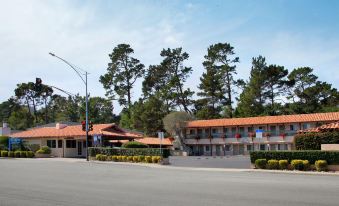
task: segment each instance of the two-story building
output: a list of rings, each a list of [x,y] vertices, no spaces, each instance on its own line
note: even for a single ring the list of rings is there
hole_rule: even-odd
[[[240,155],[249,154],[250,151],[265,150],[292,150],[293,148],[294,136],[298,131],[320,126],[326,123],[334,122],[339,120],[339,112],[332,112],[330,113],[300,114],[296,115],[269,116],[238,118],[217,119],[205,120],[198,120],[187,122],[184,132],[185,138],[185,144],[191,148],[192,155],[224,156],[227,155]]]

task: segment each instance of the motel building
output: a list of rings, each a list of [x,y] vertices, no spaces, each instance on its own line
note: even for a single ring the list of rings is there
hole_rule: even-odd
[[[56,123],[56,125],[54,126],[29,129],[29,130],[16,133],[10,135],[10,138],[21,139],[24,144],[29,145],[36,145],[40,147],[44,146],[48,146],[51,150],[51,156],[58,157],[86,157],[86,132],[82,130],[82,125],[75,125],[71,126],[64,124]],[[111,142],[112,140],[117,141],[130,141],[136,139],[142,138],[142,135],[126,131],[114,124],[93,124],[93,131],[89,131],[89,140],[88,145],[89,147],[96,146],[114,146]]]
[[[294,135],[300,130],[304,130],[317,127],[324,124],[339,121],[339,112],[333,112],[329,113],[318,113],[293,115],[271,116],[252,117],[242,118],[215,119],[209,120],[197,120],[188,122],[184,130],[185,144],[191,148],[191,155],[218,156],[235,155],[247,155],[250,151],[267,150],[290,150],[294,149]]]

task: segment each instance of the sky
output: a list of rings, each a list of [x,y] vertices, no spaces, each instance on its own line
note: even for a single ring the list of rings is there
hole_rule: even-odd
[[[310,66],[321,81],[325,81],[339,88],[339,1],[333,0],[320,1],[304,0],[245,0],[229,1],[223,0],[199,1],[169,0],[165,1],[129,0],[114,1],[40,0],[0,0],[0,103],[13,96],[17,83],[35,81],[36,76],[41,78],[44,84],[56,86],[71,93],[85,95],[85,86],[73,70],[64,63],[48,54],[52,52],[90,73],[88,77],[90,96],[104,96],[105,92],[98,78],[105,73],[109,62],[108,54],[120,43],[129,43],[134,50],[134,57],[138,59],[147,67],[161,62],[160,51],[164,48],[173,48],[182,47],[191,57],[184,64],[194,69],[185,86],[196,92],[200,77],[204,70],[202,63],[208,47],[212,44],[228,42],[233,46],[236,54],[240,59],[237,69],[237,78],[248,79],[252,58],[261,55],[265,57],[268,64],[282,65],[290,71],[296,67]],[[133,100],[139,99],[141,93],[141,80],[138,80],[133,91]],[[115,113],[119,112],[122,108],[114,101]]]

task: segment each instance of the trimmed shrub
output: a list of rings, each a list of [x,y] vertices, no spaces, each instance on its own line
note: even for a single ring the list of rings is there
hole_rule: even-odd
[[[133,162],[133,156],[128,156],[127,159],[128,162]]]
[[[8,153],[8,157],[14,157],[14,152],[13,151],[9,151]]]
[[[14,157],[18,158],[22,157],[19,155],[22,153],[19,151],[15,151],[14,153]]]
[[[97,159],[95,160],[101,161],[102,159],[102,154],[97,154],[95,158]]]
[[[117,156],[117,161],[120,162],[122,161],[122,156]]]
[[[297,159],[308,160],[310,164],[314,164],[316,160],[325,160],[330,164],[339,164],[339,151],[320,151],[312,150],[302,151],[298,151],[294,150],[296,151],[256,151],[250,152],[251,162],[255,164],[255,160],[260,159],[270,159],[283,160],[287,160],[290,162],[293,160]]]
[[[107,156],[106,161],[112,161],[112,156]]]
[[[113,155],[112,157],[112,161],[116,161],[114,162],[118,161],[118,159],[116,155]]]
[[[267,169],[275,170],[279,169],[279,161],[277,160],[268,160],[267,165]]]
[[[288,168],[288,164],[289,166],[288,160],[279,160],[279,168],[282,170],[287,170]]]
[[[319,133],[311,133],[299,134],[295,135],[295,143],[294,141],[297,150],[320,150],[321,148],[321,144],[339,144],[339,132],[327,132],[321,133],[317,132]]]
[[[145,160],[145,156],[141,155],[139,155],[140,162],[144,162]]]
[[[303,170],[307,171],[311,169],[311,166],[308,160],[303,160]]]
[[[127,160],[127,156],[122,156],[121,160],[124,162],[128,161]]]
[[[129,141],[131,142],[127,142],[121,145],[123,146],[120,147],[125,148],[148,148],[148,144],[147,146],[146,144],[135,141]]]
[[[140,162],[140,157],[138,156],[133,156],[133,162]]]
[[[259,159],[255,160],[255,167],[258,169],[265,169],[267,164],[267,160],[265,159]]]
[[[37,152],[37,153],[42,154],[51,154],[51,150],[48,146],[44,146],[40,148]],[[95,156],[94,154],[93,158]]]
[[[95,157],[98,154],[110,155],[110,156],[114,155],[121,156],[140,156],[138,155],[147,156],[161,156],[164,158],[166,158],[170,156],[170,150],[168,149],[163,149],[161,150],[157,148],[110,148],[94,147],[90,147],[89,150],[89,154],[91,157]]]
[[[26,158],[26,151],[20,151],[20,157],[22,158]]]
[[[315,167],[317,171],[327,171],[328,169],[328,165],[326,160],[317,160],[315,163]]]
[[[1,157],[8,157],[8,151],[1,151]]]
[[[31,151],[26,151],[26,157],[31,158],[35,157],[34,156],[34,153]]]
[[[145,162],[148,163],[152,163],[152,157],[150,156],[145,156]]]
[[[304,168],[303,160],[292,160],[291,162],[291,166],[293,170],[303,170]]]

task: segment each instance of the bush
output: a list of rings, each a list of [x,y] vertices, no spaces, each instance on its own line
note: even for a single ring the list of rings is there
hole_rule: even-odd
[[[135,141],[130,141],[132,142],[127,142],[122,145],[121,147],[124,148],[148,148],[148,144],[147,146],[146,144]]]
[[[34,156],[34,153],[31,151],[26,151],[26,157],[31,158],[35,157]]]
[[[275,170],[279,169],[279,161],[277,160],[268,160],[267,165],[267,169]]]
[[[339,132],[326,132],[322,133],[309,133],[299,134],[295,135],[295,139],[294,142],[297,150],[320,150],[321,148],[321,144],[339,144]]]
[[[19,155],[22,153],[19,151],[15,151],[14,153],[14,157],[18,158],[22,157]]]
[[[20,151],[20,157],[22,158],[26,158],[26,151]]]
[[[102,161],[102,156],[104,155],[100,154],[97,154],[96,156],[96,160],[101,161]]]
[[[1,157],[8,157],[8,151],[1,151]]]
[[[287,160],[290,162],[295,159],[297,159],[308,160],[310,164],[314,164],[316,160],[325,160],[330,164],[339,164],[339,151],[322,151],[308,150],[306,151],[254,151],[250,153],[251,161],[253,163],[255,163],[255,160],[260,159],[270,159],[283,160]]]
[[[118,162],[122,161],[122,156],[117,156],[117,161],[120,161]]]
[[[255,162],[255,167],[259,169],[265,169],[267,164],[267,160],[265,159],[257,159]]]
[[[303,160],[292,160],[291,162],[291,166],[293,170],[303,170],[304,168]]]
[[[282,170],[287,170],[288,168],[288,164],[289,166],[288,160],[279,160],[279,168]]]
[[[124,162],[128,161],[127,160],[127,156],[122,156],[121,160]]]
[[[112,157],[112,161],[116,161],[114,162],[118,161],[118,159],[116,155],[113,155]]]
[[[141,155],[139,155],[140,162],[145,162],[145,156]]]
[[[14,152],[13,151],[9,151],[8,153],[8,157],[14,157]]]
[[[51,154],[51,150],[48,146],[44,146],[40,148],[37,152],[37,153],[42,154]]]
[[[110,155],[110,156],[114,155],[121,156],[140,156],[138,155],[147,156],[161,156],[164,158],[166,158],[170,156],[170,150],[168,149],[163,149],[161,150],[157,148],[108,148],[96,147],[93,147],[89,148],[89,154],[91,157],[95,157],[98,154]]]
[[[303,170],[307,171],[310,170],[311,166],[308,160],[303,160]]]
[[[133,162],[140,162],[141,160],[140,161],[140,156],[133,156]]]
[[[107,156],[106,161],[112,161],[112,156]]]
[[[150,156],[145,156],[145,162],[148,163],[152,163],[152,157]]]
[[[127,159],[128,162],[133,162],[133,156],[128,156]]]
[[[326,160],[317,160],[315,163],[315,167],[317,171],[327,171],[328,167],[327,169],[328,165]]]

